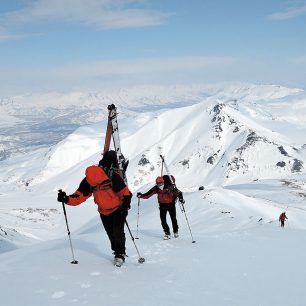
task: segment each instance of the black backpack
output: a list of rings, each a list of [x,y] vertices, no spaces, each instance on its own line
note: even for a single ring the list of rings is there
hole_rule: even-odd
[[[164,188],[170,188],[168,187],[172,186],[171,180],[170,179],[168,175],[163,175],[164,183]]]

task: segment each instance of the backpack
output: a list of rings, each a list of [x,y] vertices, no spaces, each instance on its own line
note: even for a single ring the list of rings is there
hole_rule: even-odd
[[[170,179],[168,175],[163,175],[164,183],[164,188],[170,188],[168,187],[172,186],[171,180]],[[175,179],[172,175],[171,177],[174,184],[175,183]]]

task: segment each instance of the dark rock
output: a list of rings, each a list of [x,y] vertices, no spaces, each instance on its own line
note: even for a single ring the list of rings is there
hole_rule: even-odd
[[[214,160],[214,158],[215,157],[211,156],[207,159],[207,163],[213,164]]]
[[[185,160],[178,162],[181,163],[184,167],[186,164],[189,168],[189,160],[187,159],[183,159]]]
[[[301,160],[295,159],[294,158],[294,162],[291,170],[293,172],[300,172],[303,168],[303,162]]]
[[[282,155],[287,156],[288,156],[288,154],[283,147],[284,146],[279,146],[278,148]]]
[[[279,162],[276,164],[276,166],[281,167],[285,167],[286,165],[287,164],[283,161]]]
[[[139,166],[143,166],[150,163],[150,161],[146,158],[147,157],[143,154],[141,158],[138,163]]]

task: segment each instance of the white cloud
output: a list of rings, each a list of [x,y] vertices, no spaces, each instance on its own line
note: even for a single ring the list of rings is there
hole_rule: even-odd
[[[156,26],[164,23],[168,17],[172,14],[159,11],[149,10],[139,7],[142,1],[136,0],[51,0],[35,0],[25,8],[21,10],[8,13],[5,16],[7,22],[22,23],[29,23],[45,21],[51,21],[74,22],[94,26],[100,28],[116,28],[135,27]]]
[[[2,96],[37,92],[99,90],[110,88],[120,88],[129,86],[150,85],[193,84],[223,82],[230,81],[244,81],[248,82],[281,84],[286,86],[305,87],[306,70],[302,69],[303,65],[295,63],[306,63],[306,57],[301,57],[292,61],[287,60],[266,62],[252,58],[244,58],[220,57],[191,56],[187,57],[173,57],[169,58],[101,61],[76,63],[76,62],[56,67],[42,67],[38,69],[25,69],[9,67],[2,67],[0,75],[1,92]]]
[[[277,12],[270,15],[268,17],[269,20],[286,20],[295,18],[302,15],[306,14],[306,5],[296,8],[288,8],[286,11],[282,12]]]
[[[77,74],[90,77],[105,75],[126,75],[148,73],[156,73],[181,71],[202,69],[213,66],[226,66],[233,63],[234,59],[227,57],[195,57],[192,56],[188,57],[176,57],[156,59],[130,60],[95,61],[97,62],[75,64],[56,69],[54,72],[67,76],[72,76]]]
[[[6,73],[11,74],[17,73],[22,78],[33,77],[38,79],[46,77],[56,79],[54,80],[67,79],[88,78],[111,77],[117,76],[121,77],[130,76],[138,76],[154,74],[159,75],[166,73],[172,74],[178,72],[183,72],[196,71],[214,68],[223,68],[235,63],[235,59],[228,57],[177,57],[154,59],[117,60],[88,62],[84,63],[74,63],[68,64],[58,67],[35,69],[12,69]]]
[[[191,57],[177,57],[156,59],[99,61],[83,63],[72,63],[57,67],[34,69],[2,69],[0,76],[0,84],[5,80],[6,87],[2,90],[10,93],[18,91],[19,92],[43,90],[43,91],[58,90],[70,90],[94,88],[101,88],[101,86],[118,86],[148,84],[160,84],[180,82],[189,82],[198,81],[202,78],[209,80],[218,78],[217,74],[221,71],[221,75],[226,74],[227,71],[231,71],[232,65],[236,64],[236,60],[230,57]]]
[[[301,65],[299,64],[304,65],[306,64],[306,54],[305,56],[301,56],[293,59],[291,59],[291,63],[294,64]]]
[[[5,28],[0,26],[0,42],[2,41],[15,40],[27,38],[28,37],[33,35],[27,34],[13,34],[6,30],[8,29]]]

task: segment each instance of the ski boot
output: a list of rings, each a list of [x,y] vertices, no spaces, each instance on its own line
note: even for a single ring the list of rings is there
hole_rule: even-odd
[[[171,238],[170,233],[165,233],[163,239],[165,240],[169,240]]]
[[[123,264],[125,260],[125,254],[116,254],[114,258],[114,265],[117,267],[121,267]]]

